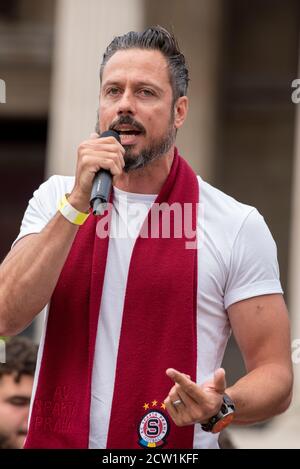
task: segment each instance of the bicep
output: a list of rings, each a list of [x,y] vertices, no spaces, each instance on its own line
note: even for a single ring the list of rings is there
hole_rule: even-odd
[[[258,296],[237,302],[228,307],[228,313],[229,318],[234,335],[244,359],[246,367],[248,372],[259,366],[269,363],[276,363],[291,367],[290,338],[290,331],[289,320],[286,306],[282,294],[271,294]]]

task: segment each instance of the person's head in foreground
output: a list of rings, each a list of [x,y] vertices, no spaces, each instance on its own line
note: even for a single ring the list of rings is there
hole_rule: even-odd
[[[33,383],[33,378],[36,364],[37,346],[28,339],[24,337],[14,337],[6,341],[6,363],[0,363],[0,448],[5,449],[22,448],[27,432],[29,406]]]

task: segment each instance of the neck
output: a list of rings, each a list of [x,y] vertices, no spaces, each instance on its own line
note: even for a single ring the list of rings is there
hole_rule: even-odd
[[[113,185],[122,190],[128,192],[146,194],[158,194],[167,178],[171,168],[174,156],[174,147],[173,145],[169,152],[158,159],[150,163],[150,164],[143,168],[132,171],[128,173],[123,172],[122,174],[113,178]]]

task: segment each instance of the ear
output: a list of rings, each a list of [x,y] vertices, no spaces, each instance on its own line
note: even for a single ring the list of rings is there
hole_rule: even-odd
[[[178,99],[174,106],[174,124],[176,129],[180,128],[183,124],[186,118],[188,110],[188,100],[187,96],[183,96],[179,98]]]

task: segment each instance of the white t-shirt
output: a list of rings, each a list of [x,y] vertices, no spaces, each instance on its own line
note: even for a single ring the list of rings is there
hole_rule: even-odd
[[[271,234],[263,218],[255,208],[241,203],[208,184],[198,176],[200,199],[197,233],[199,242],[198,257],[197,326],[198,359],[197,364],[197,382],[201,383],[208,379],[221,364],[226,346],[231,330],[226,310],[231,304],[244,299],[264,294],[283,293],[280,282],[276,246]],[[91,402],[89,448],[105,448],[110,417],[116,364],[128,268],[136,236],[147,213],[157,195],[132,194],[114,188],[111,234],[101,304],[92,377],[92,395]],[[75,178],[55,175],[41,185],[34,193],[23,218],[20,233],[16,241],[27,234],[40,232],[55,214],[60,200],[65,193],[71,193]],[[200,425],[195,425],[194,440],[194,448],[218,448],[218,435],[202,432]],[[45,325],[41,340],[35,377],[33,399],[36,388],[43,348],[47,318],[47,307]],[[130,225],[129,236],[113,236],[125,232]],[[136,210],[137,205],[144,206],[144,210]]]

